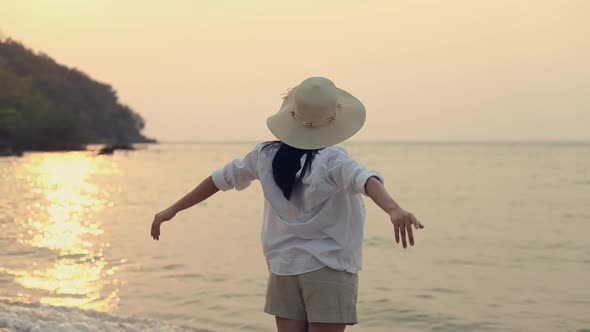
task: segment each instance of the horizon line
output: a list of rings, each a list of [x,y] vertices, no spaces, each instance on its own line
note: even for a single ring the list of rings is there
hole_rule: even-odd
[[[369,144],[374,143],[379,144],[388,143],[419,144],[426,144],[438,143],[442,144],[457,143],[465,143],[480,144],[484,143],[495,144],[520,144],[524,143],[531,144],[590,144],[590,140],[356,140],[354,141],[346,141],[338,144]],[[255,140],[251,139],[239,140],[210,140],[188,139],[179,139],[177,140],[158,140],[158,143],[175,144],[185,144],[189,143],[198,144],[244,144],[264,142],[266,140]]]

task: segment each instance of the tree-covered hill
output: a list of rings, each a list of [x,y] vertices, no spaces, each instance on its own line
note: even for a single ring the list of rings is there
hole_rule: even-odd
[[[143,136],[141,132],[144,127],[144,121],[140,115],[118,100],[116,93],[110,85],[93,80],[81,71],[61,65],[43,53],[36,53],[14,40],[0,40],[0,145],[8,145],[21,150],[39,149],[43,150],[60,149],[99,143],[114,144],[122,144],[153,141]]]

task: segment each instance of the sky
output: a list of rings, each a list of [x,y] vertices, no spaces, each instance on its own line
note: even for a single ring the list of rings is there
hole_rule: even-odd
[[[290,0],[207,1],[171,0],[163,1],[131,0],[0,0],[0,33],[115,87],[121,101],[140,113],[147,122],[145,133],[162,141],[252,141],[272,139],[264,120],[279,109],[282,93],[311,76],[325,76],[361,100],[367,109],[367,120],[363,128],[352,140],[357,141],[590,141],[590,0],[406,0],[402,1],[340,0]]]

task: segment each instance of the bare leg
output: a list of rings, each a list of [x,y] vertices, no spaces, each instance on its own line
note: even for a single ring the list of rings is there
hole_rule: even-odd
[[[342,332],[346,329],[346,324],[336,323],[309,323],[309,332]]]
[[[276,321],[277,329],[278,332],[308,332],[308,328],[307,324],[308,324],[306,321],[296,320],[289,319],[275,316]]]

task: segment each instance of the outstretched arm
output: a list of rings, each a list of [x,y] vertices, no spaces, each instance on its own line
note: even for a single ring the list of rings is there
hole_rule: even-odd
[[[170,220],[179,212],[195,205],[209,198],[219,190],[215,185],[210,175],[204,180],[194,189],[168,208],[156,214],[151,228],[151,235],[155,240],[159,240],[160,232],[160,227],[163,222]]]
[[[406,233],[409,239],[410,245],[414,245],[414,238],[412,228],[412,224],[417,230],[425,227],[417,220],[413,214],[402,209],[393,199],[389,194],[382,183],[374,177],[370,177],[365,184],[365,190],[368,196],[385,212],[389,215],[392,223],[393,223],[396,243],[400,243],[400,234],[403,247],[407,247]]]

